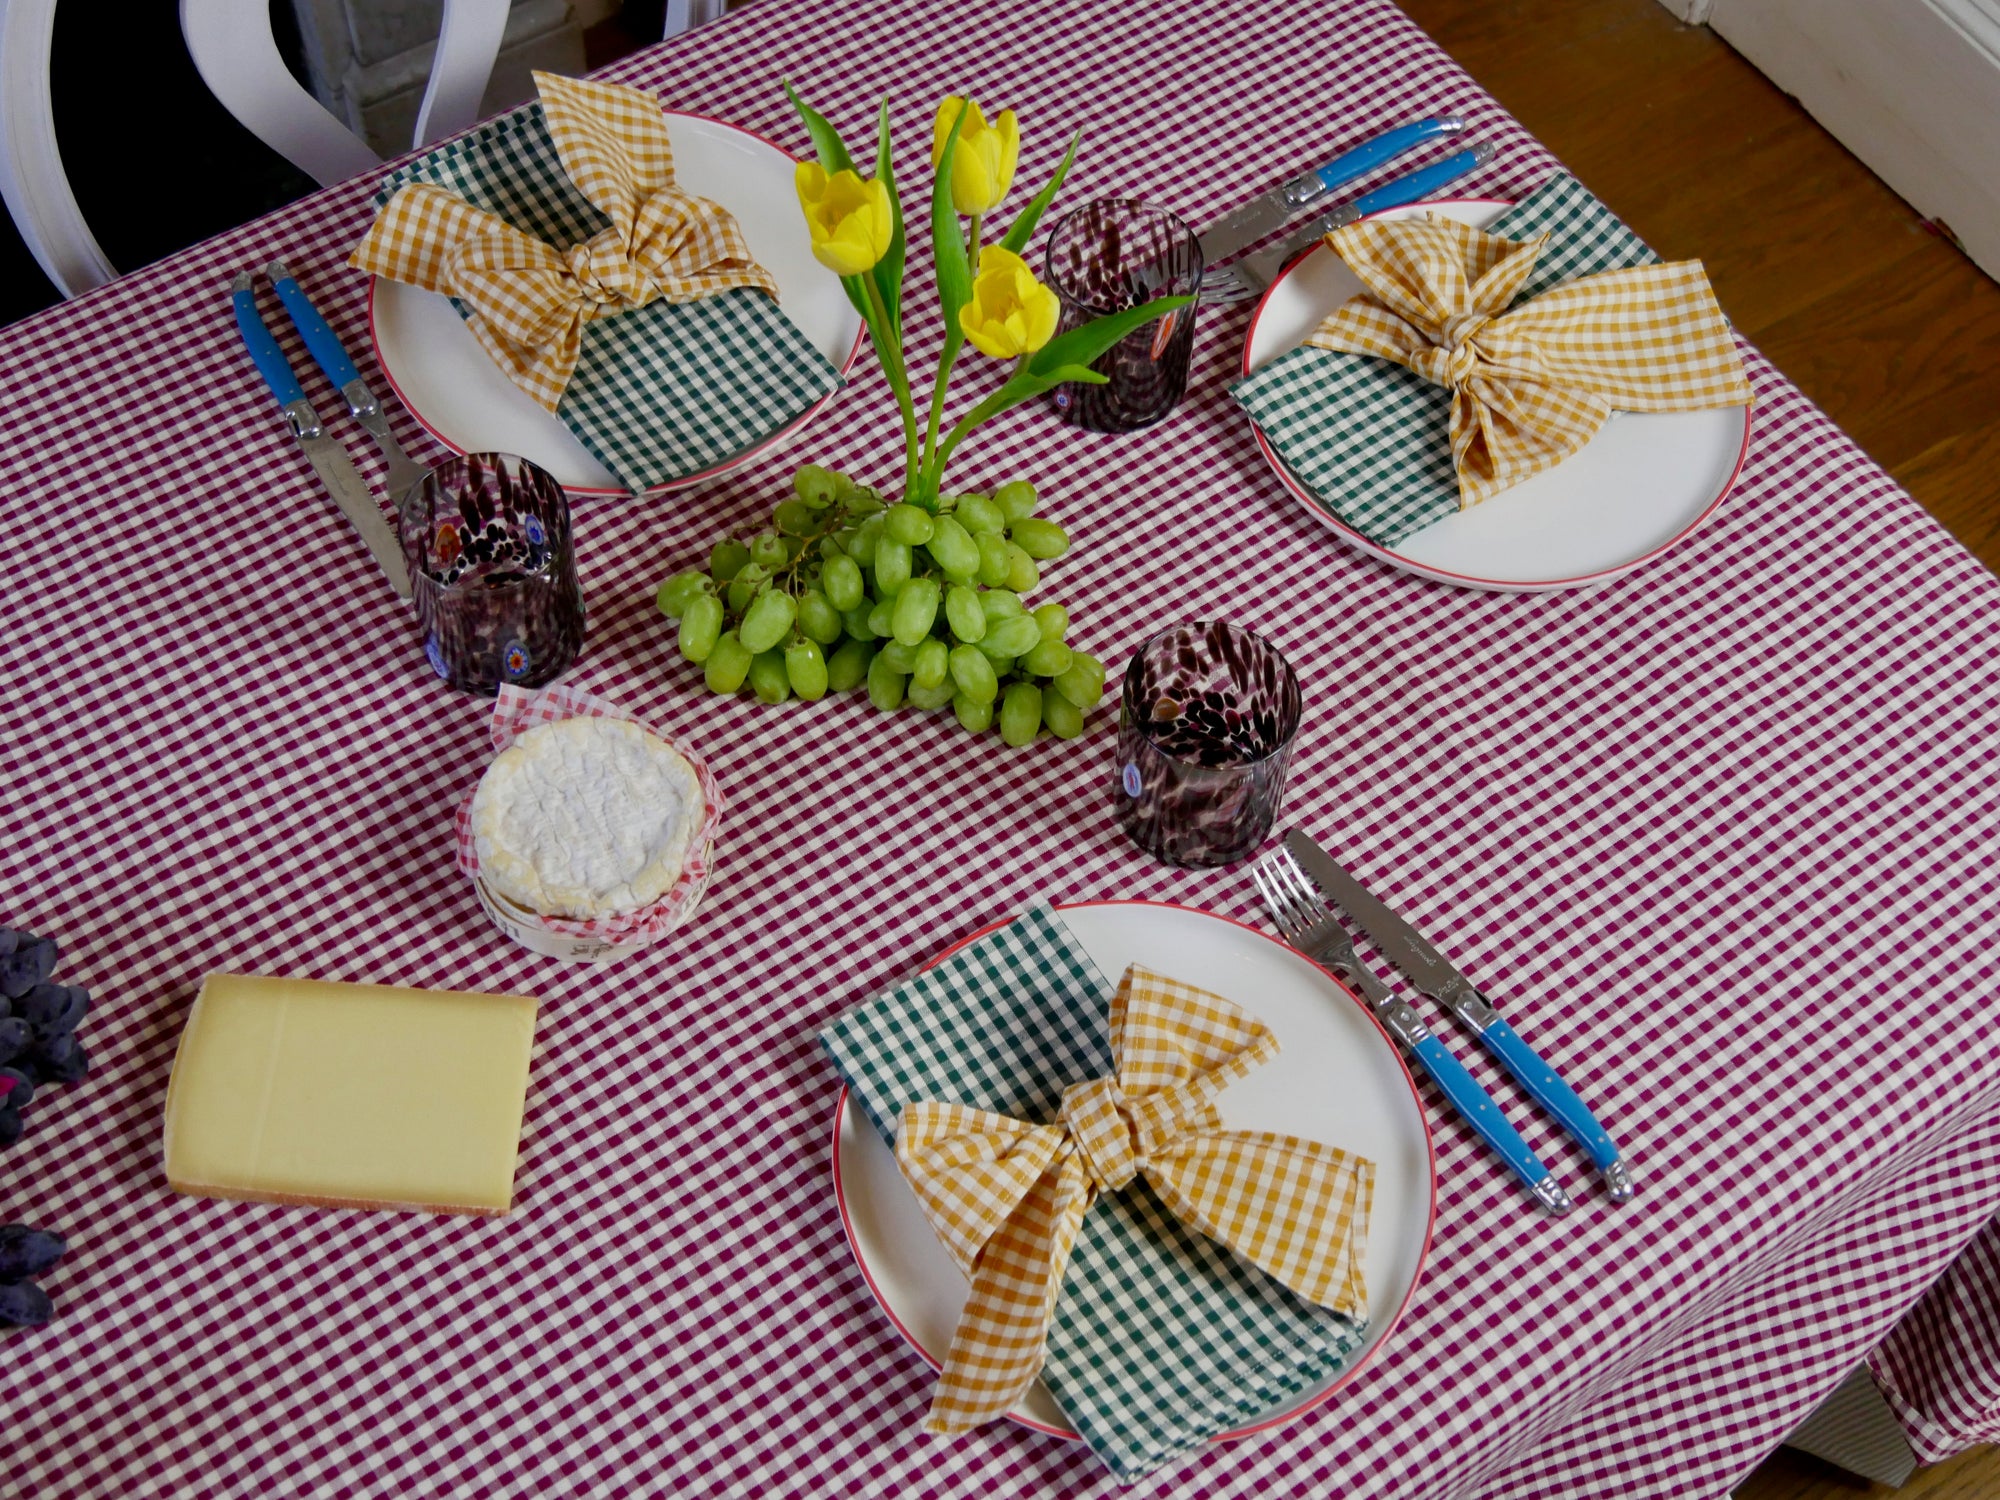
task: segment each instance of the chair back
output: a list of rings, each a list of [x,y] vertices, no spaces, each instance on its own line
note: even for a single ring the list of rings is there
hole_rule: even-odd
[[[49,70],[56,0],[0,0],[0,195],[33,257],[65,297],[74,297],[118,275],[91,234],[71,190],[56,141]]]

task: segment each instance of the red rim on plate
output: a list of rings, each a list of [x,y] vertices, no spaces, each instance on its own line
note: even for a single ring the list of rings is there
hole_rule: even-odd
[[[691,486],[709,478],[734,470],[801,429],[839,393],[838,388],[822,397],[789,424],[724,463],[643,491],[647,495],[656,495]],[[464,456],[468,452],[436,428],[414,404],[377,352],[375,364],[397,400],[425,432],[455,455]],[[692,119],[761,142],[795,164],[799,159],[777,143],[760,134],[717,118],[686,111],[662,110],[664,116]],[[377,324],[377,290],[382,277],[370,276],[367,307],[371,349],[379,352],[380,340]],[[564,484],[565,492],[572,495],[623,498],[629,493],[625,489]],[[844,378],[851,371],[868,336],[864,321],[838,370]]]
[[[1366,538],[1339,520],[1289,468],[1254,421],[1250,425],[1256,443],[1279,480],[1314,517],[1359,551],[1400,569],[1438,581],[1504,592],[1542,592],[1604,583],[1650,563],[1698,531],[1733,490],[1746,461],[1753,423],[1753,405],[1743,409],[1743,434],[1733,468],[1719,490],[1683,528],[1665,542],[1614,567],[1557,579],[1528,581],[1492,578],[1458,572],[1415,560]],[[1326,252],[1323,244],[1293,259],[1266,289],[1254,308],[1245,335],[1239,375],[1252,374],[1250,359],[1256,330],[1274,293],[1314,255]],[[1469,199],[1433,200],[1408,207],[1431,209],[1508,209],[1514,206],[1511,200]],[[1394,208],[1368,218],[1380,218],[1406,211]]]
[[[1062,903],[1054,908],[1058,912],[1083,908],[1135,906],[1185,912],[1225,922],[1281,949],[1313,967],[1369,1021],[1402,1071],[1424,1132],[1430,1190],[1423,1237],[1411,1280],[1400,1305],[1363,1352],[1324,1389],[1299,1403],[1252,1424],[1217,1435],[1212,1443],[1232,1442],[1277,1427],[1324,1403],[1361,1373],[1385,1347],[1404,1316],[1422,1278],[1434,1232],[1437,1198],[1435,1147],[1427,1112],[1401,1053],[1368,1006],[1331,972],[1268,934],[1230,917],[1177,903],[1110,899]],[[943,1364],[899,1317],[876,1280],[864,1256],[850,1214],[841,1164],[840,1138],[848,1107],[849,1088],[843,1083],[836,1105],[830,1147],[833,1182],[843,1230],[856,1264],[878,1306],[915,1351],[935,1371]],[[1006,919],[992,923],[951,945],[923,965],[926,972],[968,945],[1008,924]],[[1068,1441],[1082,1441],[1078,1434],[1012,1410],[1007,1415],[1010,1421]]]

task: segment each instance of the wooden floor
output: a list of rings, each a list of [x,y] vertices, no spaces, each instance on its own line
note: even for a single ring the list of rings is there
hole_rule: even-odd
[[[1684,27],[1652,0],[1402,0],[1404,9],[1648,242],[1669,258],[1701,258],[1734,324],[1990,567],[2000,567],[2000,285],[1987,278],[1766,79],[1705,28]],[[1899,1491],[1861,1481],[1800,1454],[1782,1449],[1736,1492],[1740,1500],[1843,1500],[1895,1494],[1902,1500],[1993,1500],[2000,1495],[2000,1450],[1984,1449],[1923,1472]]]

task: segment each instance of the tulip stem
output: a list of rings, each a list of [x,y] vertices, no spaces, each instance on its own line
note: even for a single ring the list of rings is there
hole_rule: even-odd
[[[933,496],[941,489],[943,460],[937,451],[938,434],[948,379],[963,343],[963,335],[958,323],[958,310],[946,308],[946,336],[930,404],[921,469],[926,497]],[[976,268],[981,229],[981,215],[976,212],[970,216],[967,238],[968,263]]]
[[[907,493],[916,474],[918,455],[918,429],[906,371],[899,342],[893,333],[881,292],[872,271],[860,276],[872,313],[872,334],[879,332],[877,352],[898,401],[906,438],[906,458],[904,488]]]

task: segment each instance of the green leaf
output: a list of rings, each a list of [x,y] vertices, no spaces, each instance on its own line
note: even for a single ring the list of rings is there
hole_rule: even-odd
[[[906,257],[905,221],[893,175],[888,105],[884,99],[879,112],[875,174],[887,190],[891,207],[893,227],[889,249],[873,271],[895,337],[900,339],[900,300]]]
[[[1068,150],[1049,181],[1005,233],[1000,242],[1002,246],[1018,255],[1024,251],[1040,218],[1053,199],[1074,160],[1080,140],[1080,131],[1073,135]]]
[[[802,118],[812,139],[821,165],[830,173],[853,169],[853,162],[838,133],[826,119],[803,101],[787,80],[783,85],[790,100]]]
[[[840,277],[844,291],[863,319],[879,359],[884,346],[884,330],[878,328],[872,305],[866,293],[864,277],[857,275]]]
[[[957,333],[959,312],[972,298],[972,273],[968,264],[962,231],[951,196],[951,177],[955,147],[970,104],[962,106],[946,140],[937,170],[931,208],[932,236],[940,302],[945,313],[949,337]]]
[[[1168,313],[1191,304],[1193,299],[1187,295],[1154,299],[1137,307],[1094,319],[1054,338],[1028,359],[1028,371],[1038,374],[1059,365],[1089,365],[1128,334],[1147,323]]]

